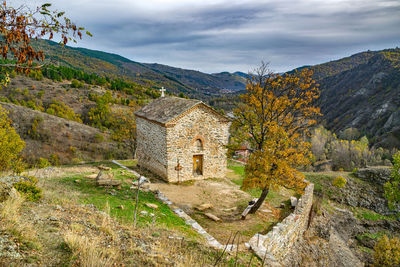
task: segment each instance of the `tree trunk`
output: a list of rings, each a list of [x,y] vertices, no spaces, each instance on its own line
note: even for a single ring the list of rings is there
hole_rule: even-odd
[[[257,201],[252,207],[249,212],[250,213],[252,214],[256,212],[260,207],[263,203],[268,194],[269,190],[269,188],[265,188],[264,190],[263,188],[261,195],[258,199]]]

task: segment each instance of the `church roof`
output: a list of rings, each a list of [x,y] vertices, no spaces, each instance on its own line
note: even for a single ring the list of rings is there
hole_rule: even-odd
[[[139,110],[135,112],[136,116],[140,117],[163,124],[165,124],[174,119],[186,111],[200,104],[205,106],[212,110],[212,109],[199,100],[192,99],[188,99],[176,97],[160,97],[143,107]],[[225,117],[219,114],[214,110],[212,111],[223,117]]]

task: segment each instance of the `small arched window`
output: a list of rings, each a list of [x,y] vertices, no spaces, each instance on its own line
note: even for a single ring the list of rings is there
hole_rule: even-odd
[[[199,150],[203,150],[203,143],[201,139],[197,139],[195,143],[196,149]]]

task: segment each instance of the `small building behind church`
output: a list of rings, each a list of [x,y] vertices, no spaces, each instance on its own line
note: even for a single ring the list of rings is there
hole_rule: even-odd
[[[216,177],[225,177],[227,161],[226,154],[226,147],[229,136],[230,119],[220,114],[204,103],[198,100],[173,97],[162,97],[155,100],[136,112],[137,144],[136,154],[139,166],[147,169],[169,182],[177,182],[187,180],[195,180]]]

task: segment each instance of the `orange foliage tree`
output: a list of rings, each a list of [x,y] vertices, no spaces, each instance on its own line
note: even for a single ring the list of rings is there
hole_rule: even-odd
[[[243,182],[243,188],[258,188],[262,190],[261,195],[251,209],[249,213],[255,213],[268,195],[269,190],[282,186],[295,189],[300,191],[305,188],[304,175],[294,167],[309,164],[312,154],[310,150],[311,146],[306,137],[310,126],[316,123],[315,117],[320,115],[320,109],[314,106],[314,102],[319,96],[318,86],[312,78],[312,71],[305,69],[299,72],[281,75],[272,73],[268,68],[268,64],[262,63],[249,80],[246,88],[248,92],[241,97],[242,101],[235,110],[235,120],[232,126],[238,129],[236,140],[246,141],[250,144],[253,151],[245,168],[245,178]]]
[[[44,38],[53,39],[54,35],[57,35],[61,38],[61,42],[64,46],[69,41],[75,41],[76,37],[82,38],[83,27],[79,27],[68,18],[64,16],[64,12],[54,11],[50,10],[51,4],[46,3],[32,10],[23,5],[17,8],[7,5],[7,1],[2,1],[0,8],[0,32],[1,36],[0,43],[0,54],[3,59],[11,59],[11,62],[3,62],[0,67],[3,67],[2,74],[3,72],[2,83],[5,84],[9,81],[8,76],[4,74],[4,67],[12,67],[19,71],[29,72],[31,68],[40,68],[40,65],[34,66],[34,64],[44,60],[44,55],[43,51],[34,48],[31,44],[32,39]],[[91,35],[87,30],[86,34]]]

